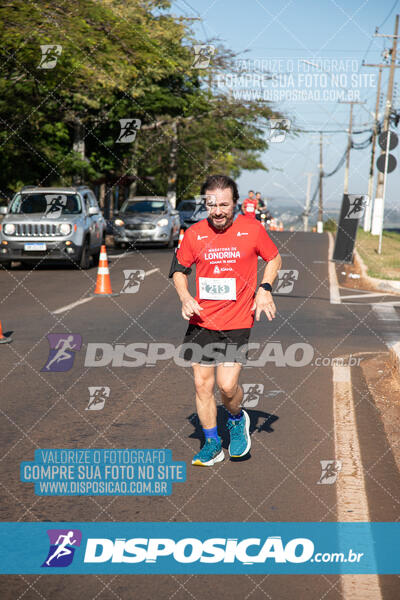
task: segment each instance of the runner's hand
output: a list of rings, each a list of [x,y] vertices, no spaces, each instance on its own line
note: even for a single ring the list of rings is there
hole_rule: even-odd
[[[270,321],[275,318],[276,312],[276,307],[273,300],[271,292],[259,288],[259,289],[256,295],[252,309],[256,311],[255,315],[256,321],[259,321],[261,315],[264,311],[267,317]]]
[[[188,296],[182,303],[182,315],[185,320],[189,320],[193,315],[194,314],[198,314],[196,315],[200,316],[200,311],[203,310],[198,303],[192,296]]]

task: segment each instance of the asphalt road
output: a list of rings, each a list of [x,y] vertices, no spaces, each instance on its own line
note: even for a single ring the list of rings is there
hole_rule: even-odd
[[[124,269],[140,269],[147,273],[137,292],[76,302],[90,297],[96,282],[96,268],[84,272],[67,267],[45,266],[0,271],[0,317],[4,331],[11,332],[14,342],[0,347],[1,412],[0,507],[2,521],[336,521],[348,502],[346,486],[319,484],[322,460],[346,459],[334,411],[340,407],[340,390],[333,381],[332,357],[386,352],[385,324],[370,304],[332,304],[328,265],[328,235],[280,232],[271,233],[281,252],[284,269],[299,271],[292,292],[275,294],[278,315],[272,323],[264,317],[253,329],[251,342],[274,343],[285,352],[294,343],[311,346],[314,358],[304,366],[282,366],[276,358],[262,367],[243,368],[240,382],[265,386],[248,411],[251,419],[252,449],[248,459],[234,462],[228,459],[211,469],[192,468],[190,460],[200,447],[201,431],[194,410],[192,369],[177,366],[172,359],[159,361],[152,367],[84,367],[88,344],[170,343],[179,346],[186,328],[168,272],[173,251],[148,247],[123,254],[109,250],[112,291],[120,293],[124,286]],[[343,599],[341,576],[246,576],[171,576],[24,576],[1,576],[0,582],[1,599],[72,598],[207,599],[217,597],[233,599],[326,600]],[[187,462],[187,482],[175,484],[171,497],[39,497],[34,494],[33,485],[19,482],[19,462],[32,459],[36,448],[171,448],[174,459]],[[399,474],[360,367],[351,366],[351,387],[356,419],[355,434],[360,446],[360,475],[363,479],[370,521],[395,521],[399,515]],[[76,352],[73,367],[67,372],[42,372],[49,354],[48,334],[65,332],[82,335],[82,348]],[[102,410],[87,410],[90,386],[108,386],[111,392]],[[381,599],[394,600],[400,596],[400,579],[392,576],[380,576]],[[356,505],[348,520],[364,520]],[[226,417],[220,406],[218,416],[222,433]],[[392,335],[398,326],[394,316],[390,328]]]

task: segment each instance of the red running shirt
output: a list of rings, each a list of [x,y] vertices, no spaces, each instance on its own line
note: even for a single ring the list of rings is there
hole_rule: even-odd
[[[271,261],[279,251],[259,221],[239,215],[228,229],[221,231],[214,229],[205,218],[187,229],[176,256],[180,264],[188,268],[196,264],[196,299],[202,309],[200,318],[196,313],[189,322],[205,328],[215,330],[225,330],[251,328],[254,322],[254,311],[252,311],[257,283],[257,263],[259,255],[266,261]]]
[[[256,214],[255,212],[257,207],[258,201],[255,199],[246,198],[243,203],[243,207],[245,215],[251,217],[255,218]]]

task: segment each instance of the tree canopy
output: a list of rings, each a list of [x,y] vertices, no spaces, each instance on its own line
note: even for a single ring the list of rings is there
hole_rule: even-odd
[[[216,90],[212,83],[212,77],[230,67],[234,56],[225,48],[217,44],[215,56],[207,69],[193,68],[193,45],[197,43],[187,19],[173,15],[168,0],[130,0],[126,2],[115,0],[72,0],[58,5],[41,0],[34,3],[15,0],[4,3],[0,9],[1,28],[0,119],[0,192],[3,198],[27,184],[44,185],[104,182],[114,185],[135,180],[138,193],[166,195],[168,189],[174,188],[179,198],[186,198],[198,193],[202,181],[208,173],[223,172],[237,177],[243,169],[266,169],[259,156],[268,147],[265,132],[266,120],[274,114],[266,103],[244,102],[230,99]],[[139,119],[142,125],[131,143],[118,142],[121,119]]]

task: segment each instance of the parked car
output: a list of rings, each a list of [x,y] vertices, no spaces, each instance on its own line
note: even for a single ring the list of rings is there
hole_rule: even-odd
[[[126,200],[119,211],[117,212],[113,222],[114,240],[115,246],[119,247],[130,244],[161,244],[171,249],[179,237],[179,229],[180,223],[178,210],[173,209],[169,201],[166,197],[156,197],[146,196]]]
[[[106,225],[94,194],[87,186],[67,187],[41,187],[27,186],[15,195],[8,207],[0,207],[0,213],[4,215],[0,232],[0,263],[7,267],[11,267],[11,261],[19,261],[30,263],[38,261],[61,261],[72,262],[84,270],[91,266],[91,255],[97,265],[101,246],[104,241]]]

